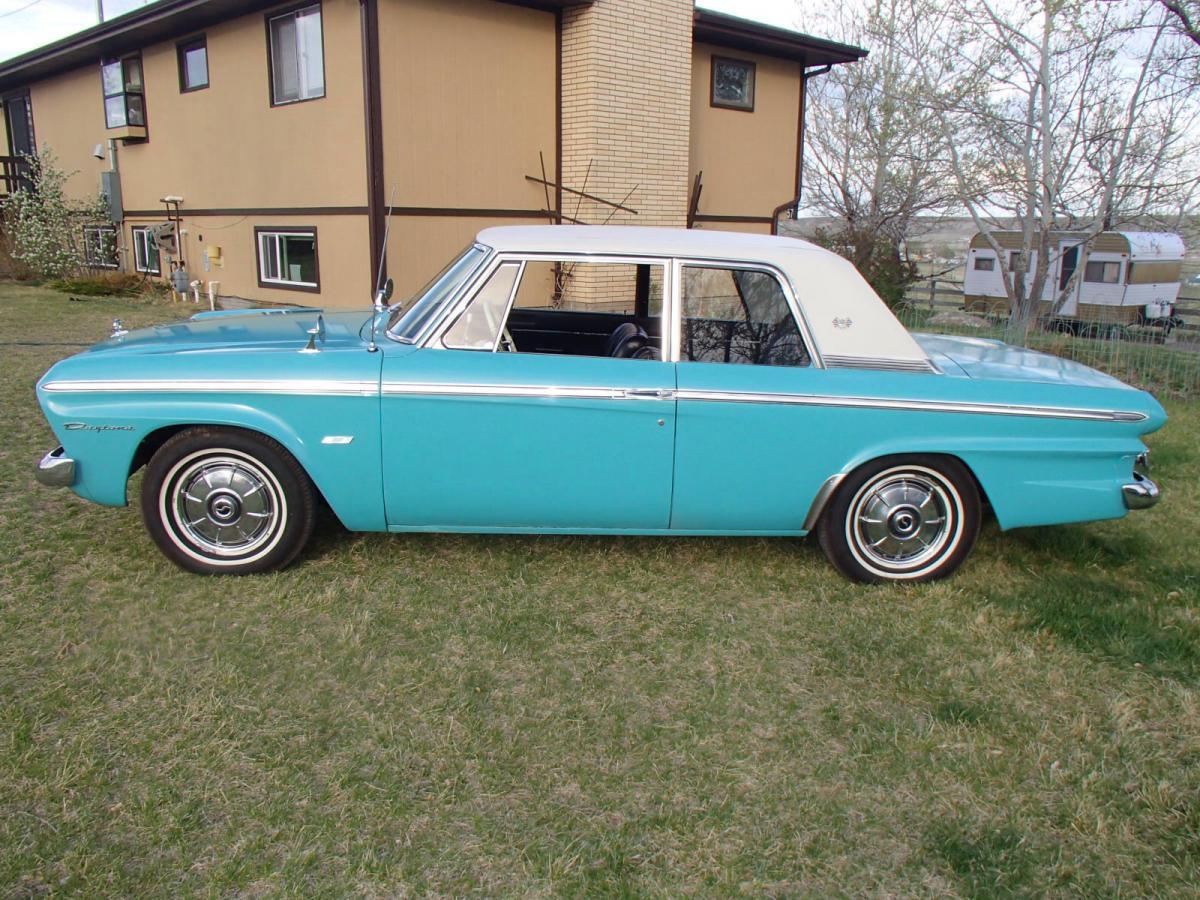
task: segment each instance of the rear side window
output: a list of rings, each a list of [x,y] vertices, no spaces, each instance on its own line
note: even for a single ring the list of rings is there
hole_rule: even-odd
[[[802,367],[811,365],[811,358],[781,286],[772,274],[756,270],[684,266],[682,282],[682,326],[681,357],[683,361]]]

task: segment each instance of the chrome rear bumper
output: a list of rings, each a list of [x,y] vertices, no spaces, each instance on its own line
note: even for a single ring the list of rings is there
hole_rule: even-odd
[[[1123,485],[1122,490],[1123,498],[1126,508],[1133,510],[1145,509],[1154,506],[1160,498],[1160,492],[1158,486],[1147,477],[1136,471],[1132,473],[1134,481]]]
[[[75,460],[64,456],[64,448],[60,446],[45,455],[39,463],[36,470],[37,480],[42,484],[54,487],[68,487],[74,484],[76,469]]]

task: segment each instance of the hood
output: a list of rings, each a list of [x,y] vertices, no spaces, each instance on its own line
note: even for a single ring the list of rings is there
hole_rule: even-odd
[[[308,329],[318,327],[318,317],[324,320],[325,338],[320,345],[322,350],[361,346],[364,342],[361,333],[372,315],[364,310],[327,313],[319,309],[254,309],[199,314],[186,321],[137,329],[119,337],[111,337],[84,352],[123,355],[175,354],[208,351],[297,351],[304,348],[309,338]]]
[[[946,374],[977,379],[1034,382],[1053,384],[1067,384],[1092,387],[1133,389],[1119,380],[1082,364],[1049,354],[1009,345],[997,340],[968,337],[913,333],[914,337],[929,356]]]

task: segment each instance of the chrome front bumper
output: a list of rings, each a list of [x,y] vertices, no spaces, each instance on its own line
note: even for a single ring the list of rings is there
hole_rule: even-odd
[[[1147,477],[1136,471],[1132,473],[1134,481],[1123,485],[1122,490],[1124,503],[1127,509],[1134,510],[1144,509],[1154,506],[1160,498],[1160,491],[1157,485]]]
[[[36,470],[37,480],[42,484],[54,487],[68,487],[74,484],[75,480],[76,466],[75,460],[64,456],[64,448],[60,446],[45,455],[39,463]]]

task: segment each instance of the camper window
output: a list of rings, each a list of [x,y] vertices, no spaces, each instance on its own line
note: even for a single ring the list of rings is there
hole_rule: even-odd
[[[995,263],[996,261],[994,257],[977,256],[974,261],[974,269],[981,271],[993,271],[995,268]]]
[[[1120,262],[1096,261],[1090,261],[1086,264],[1084,282],[1096,283],[1117,284],[1119,279]]]

